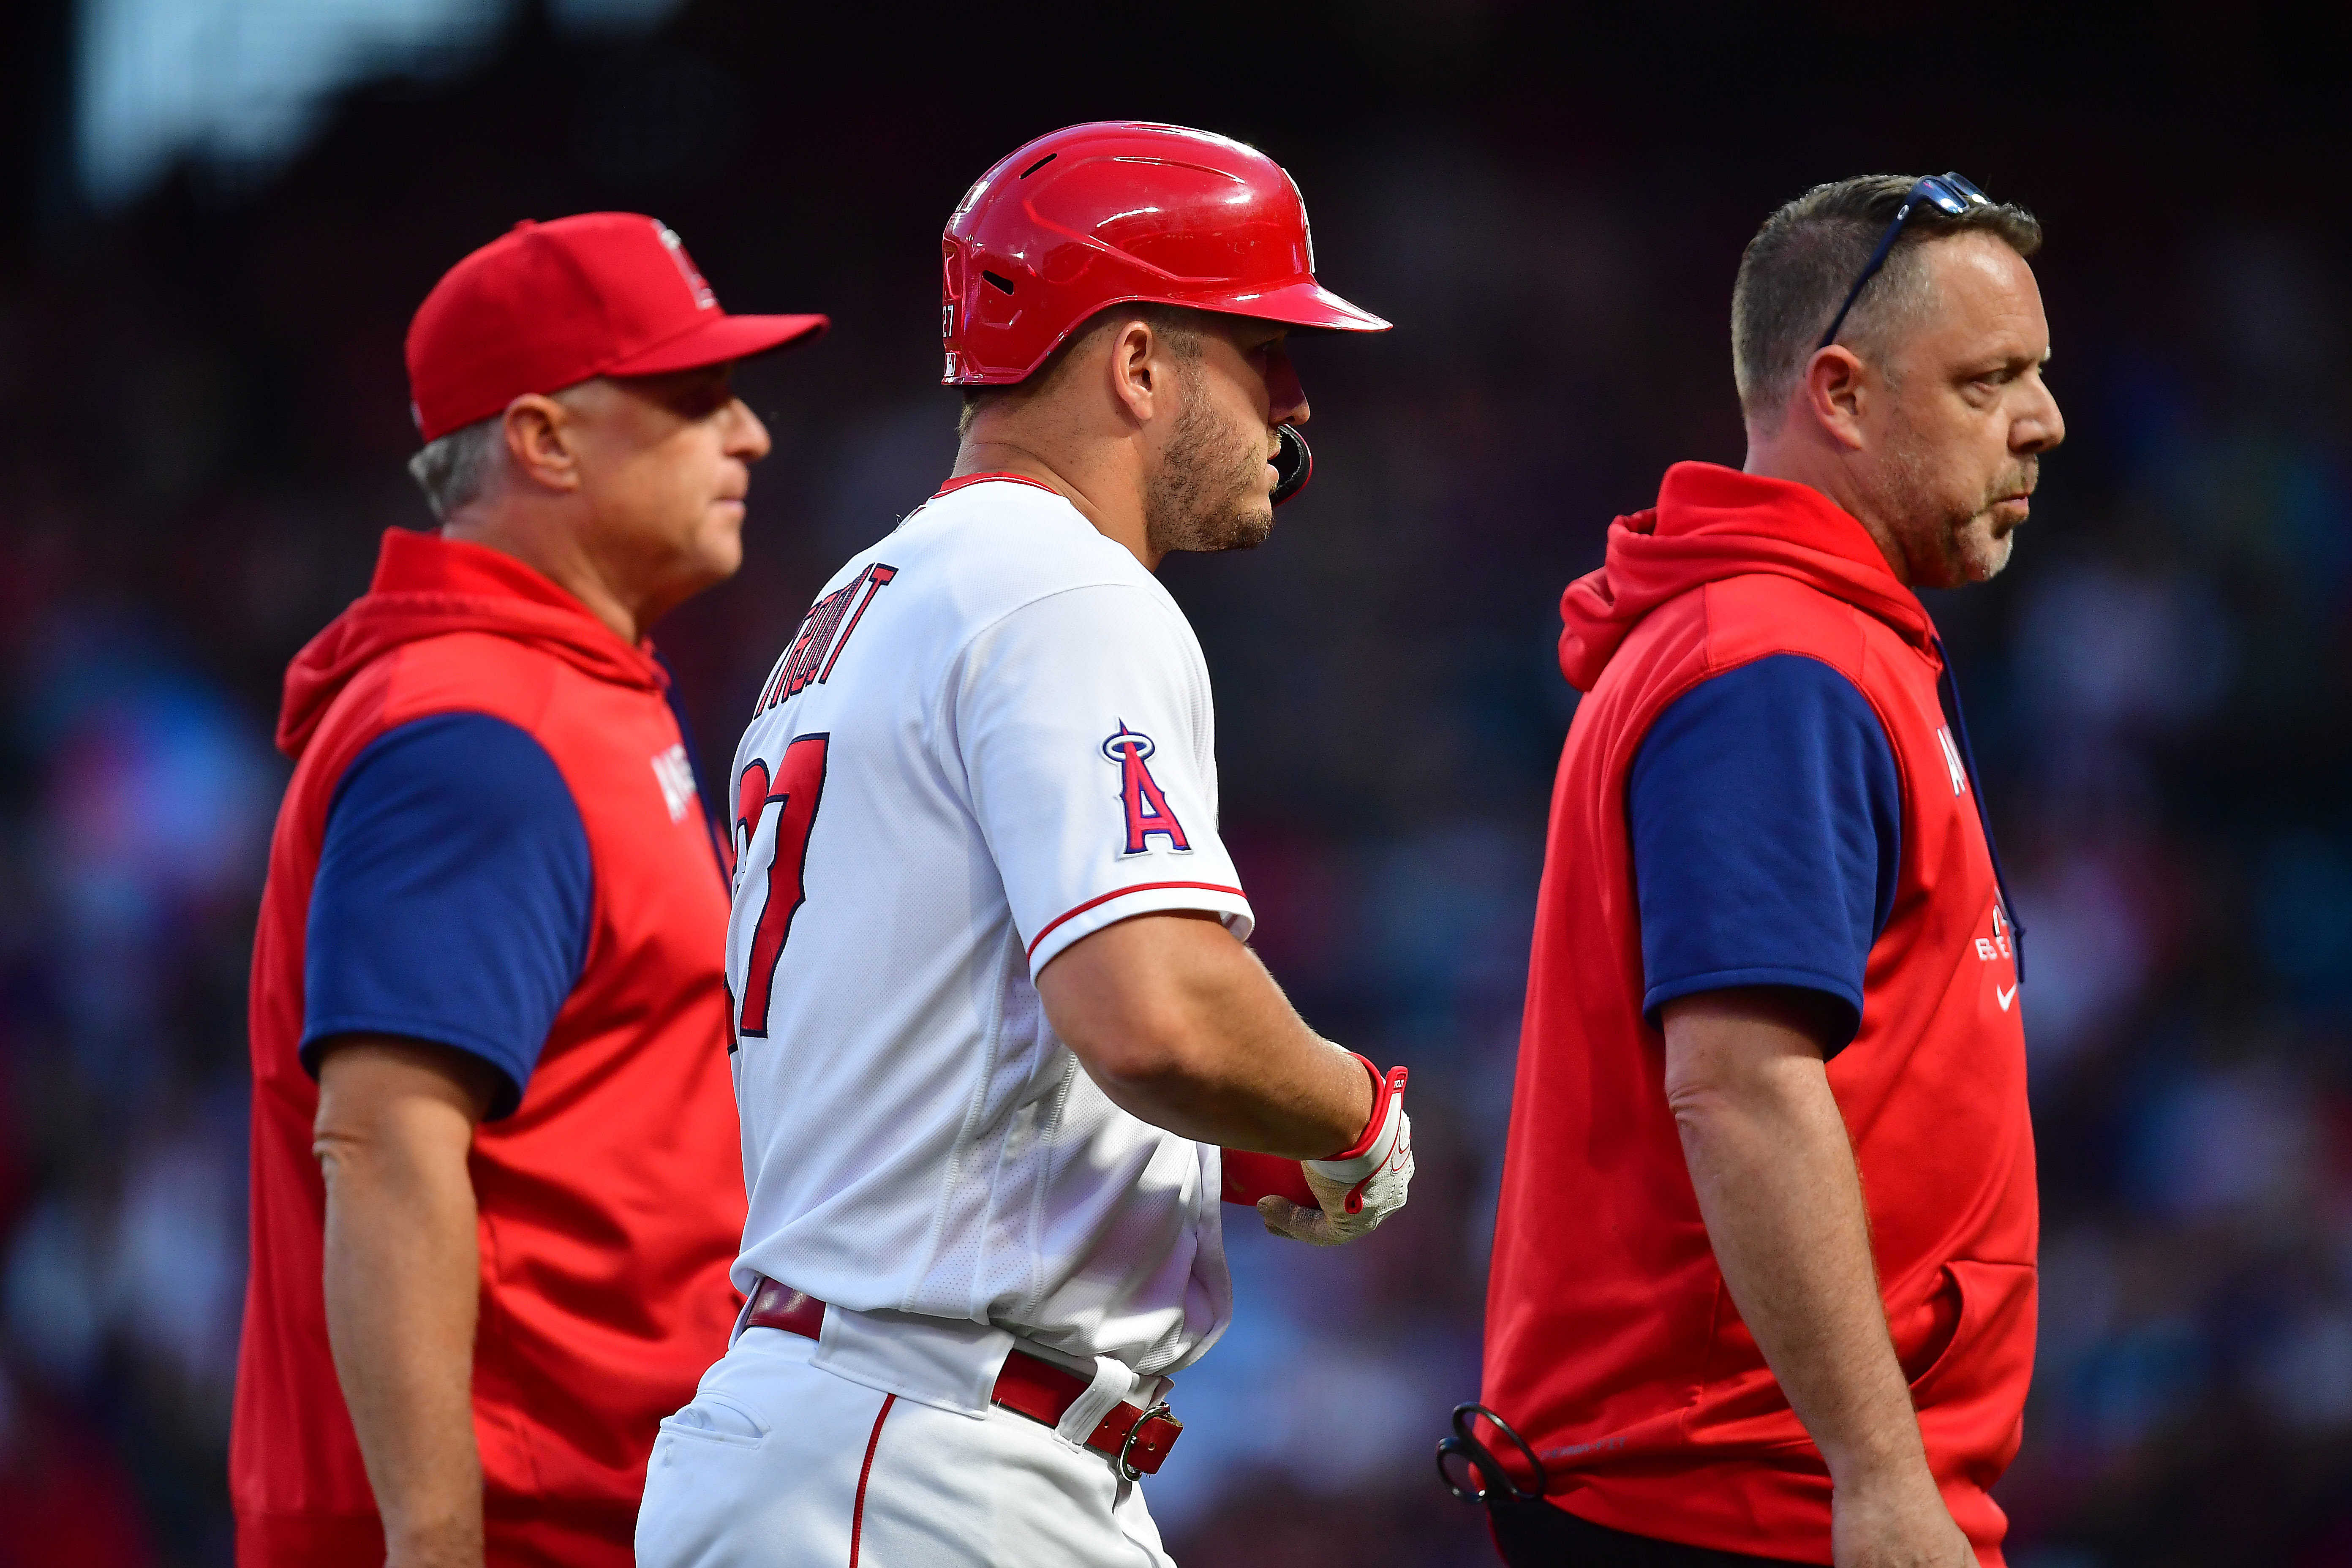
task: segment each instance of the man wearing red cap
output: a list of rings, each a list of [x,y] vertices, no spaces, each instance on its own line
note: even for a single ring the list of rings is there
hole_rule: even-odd
[[[519,227],[454,267],[418,310],[406,343],[415,417],[426,445],[410,466],[442,522],[438,534],[388,532],[371,590],[306,647],[289,669],[278,740],[296,764],[274,835],[252,976],[251,1260],[230,1460],[240,1565],[625,1564],[655,1422],[687,1396],[735,1308],[725,1277],[743,1211],[727,1062],[724,849],[702,807],[683,723],[646,628],[738,567],[748,468],[769,450],[766,430],[729,386],[732,362],[813,336],[822,316],[727,316],[670,230],[640,215],[593,214]]]
[[[1232,1312],[1219,1196],[1255,1203],[1270,1228],[1318,1245],[1351,1240],[1403,1204],[1412,1165],[1401,1068],[1387,1074],[1311,1032],[1244,944],[1255,917],[1218,834],[1213,715],[1200,646],[1153,571],[1169,552],[1241,549],[1267,537],[1274,503],[1304,481],[1307,402],[1285,346],[1290,331],[1385,328],[1316,282],[1298,191],[1265,154],[1227,139],[1161,125],[1074,126],[1021,148],[976,184],[946,231],[946,379],[968,391],[963,448],[938,496],[838,571],[772,673],[733,767],[740,855],[728,945],[751,1213],[734,1280],[750,1297],[737,1340],[655,1446],[638,1534],[646,1568],[1163,1564],[1140,1485],[1178,1438],[1169,1384],[1215,1342]]]

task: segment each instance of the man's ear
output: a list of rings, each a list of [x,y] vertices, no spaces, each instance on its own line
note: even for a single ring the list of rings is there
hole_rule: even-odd
[[[581,482],[575,443],[576,431],[572,414],[558,400],[542,395],[528,394],[514,398],[502,416],[502,432],[508,459],[519,479],[552,491],[576,490]]]
[[[1875,389],[1869,384],[1869,371],[1857,355],[1841,344],[1832,343],[1816,351],[1806,365],[1798,388],[1797,401],[1836,446],[1848,450],[1860,450],[1865,444],[1864,424],[1868,400]]]
[[[1138,425],[1149,422],[1159,410],[1156,404],[1169,392],[1164,342],[1149,321],[1137,317],[1121,322],[1113,333],[1107,369],[1114,399],[1125,409],[1129,419]]]

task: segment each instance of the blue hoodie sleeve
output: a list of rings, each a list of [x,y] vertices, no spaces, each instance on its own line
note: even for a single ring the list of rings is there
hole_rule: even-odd
[[[1705,991],[1762,985],[1796,987],[1827,995],[1835,1005],[1831,1055],[1849,1044],[1860,1024],[1867,954],[1890,915],[1900,857],[1900,791],[1891,744],[1874,710],[1844,675],[1811,658],[1779,654],[1712,677],[1669,705],[1643,739],[1630,773],[1627,796],[1643,940],[1645,1018],[1655,1027],[1665,1002]]]
[[[445,1044],[482,1059],[497,1070],[501,1085],[488,1115],[505,1117],[517,1107],[548,1032],[583,966],[590,934],[592,868],[583,823],[564,779],[541,743],[519,727],[481,713],[447,713],[415,721],[381,734],[347,768],[331,804],[308,912],[302,1062],[315,1076],[320,1045],[332,1037],[364,1032]]]

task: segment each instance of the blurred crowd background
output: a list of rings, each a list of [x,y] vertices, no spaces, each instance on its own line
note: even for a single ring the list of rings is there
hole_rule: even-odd
[[[1227,833],[1258,910],[1261,951],[1322,1031],[1413,1071],[1422,1167],[1412,1206],[1370,1245],[1314,1256],[1234,1226],[1238,1321],[1178,1394],[1188,1441],[1150,1492],[1179,1559],[1196,1568],[1430,1568],[1489,1561],[1476,1514],[1440,1491],[1429,1458],[1452,1404],[1475,1395],[1483,1284],[1550,773],[1574,703],[1554,661],[1557,595],[1675,458],[1740,459],[1726,335],[1739,248],[1770,207],[1823,178],[1954,168],[2043,216],[2053,384],[2071,425],[2004,578],[1931,604],[1954,648],[2032,954],[2025,996],[2046,1221],[2041,1357],[2022,1455],[2001,1488],[2019,1568],[2352,1564],[2352,421],[2345,168],[2348,25],[2251,7],[2158,6],[2127,27],[2030,5],[1655,3],[1629,15],[1465,0],[1341,0],[1279,7],[792,7],[695,0],[18,0],[0,55],[8,153],[0,243],[0,1564],[226,1564],[225,1446],[244,1272],[247,963],[266,842],[287,767],[269,744],[284,664],[365,582],[382,530],[421,526],[399,346],[409,312],[444,268],[520,217],[614,205],[672,223],[731,309],[830,310],[833,337],[743,376],[777,443],[755,479],[746,572],[659,628],[712,757],[729,754],[761,676],[826,574],[932,490],[952,455],[956,397],[937,386],[937,231],[971,178],[1024,137],[1087,117],[1162,117],[1242,135],[1289,165],[1308,196],[1324,280],[1399,323],[1385,339],[1303,342],[1318,478],[1255,555],[1171,563],[1218,683]]]

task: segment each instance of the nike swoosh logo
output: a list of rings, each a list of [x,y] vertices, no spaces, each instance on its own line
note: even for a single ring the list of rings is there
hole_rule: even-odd
[[[2015,984],[2004,990],[1997,989],[1997,1000],[2001,1010],[2005,1012],[2009,1010],[2015,996],[2018,987]]]

